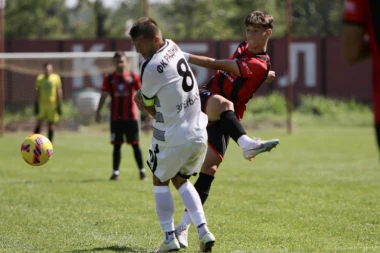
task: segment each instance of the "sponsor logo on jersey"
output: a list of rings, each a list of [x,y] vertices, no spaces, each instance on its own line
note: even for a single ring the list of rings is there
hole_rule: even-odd
[[[199,94],[197,93],[195,93],[195,96],[191,96],[191,94],[189,94],[188,98],[184,101],[178,105],[176,105],[177,111],[177,113],[180,113],[182,110],[187,108],[195,104],[196,104],[196,103],[199,99]]]
[[[252,73],[250,70],[248,65],[243,61],[242,64],[245,69],[246,69],[247,73],[251,75]]]

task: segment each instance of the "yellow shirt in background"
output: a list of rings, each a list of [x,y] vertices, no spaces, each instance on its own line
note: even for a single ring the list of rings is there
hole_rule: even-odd
[[[61,83],[61,79],[59,75],[52,73],[52,75],[51,73],[47,79],[44,74],[39,74],[36,80],[36,87],[39,93],[39,103],[55,103],[57,100],[57,91],[59,87],[60,89],[62,85]]]

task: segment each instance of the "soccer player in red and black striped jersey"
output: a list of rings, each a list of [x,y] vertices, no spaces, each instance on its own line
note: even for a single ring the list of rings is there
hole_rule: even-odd
[[[347,63],[353,64],[372,57],[373,83],[373,100],[374,120],[377,138],[377,144],[380,151],[380,14],[380,0],[346,0],[344,11],[344,22],[342,35],[343,41],[343,55]]]
[[[137,118],[137,108],[133,99],[135,94],[135,91],[141,89],[141,83],[140,78],[137,73],[127,70],[128,66],[127,58],[123,52],[118,51],[114,54],[113,61],[115,65],[115,71],[104,76],[102,92],[96,113],[96,121],[100,122],[101,117],[100,112],[109,94],[111,97],[111,116],[110,120],[111,136],[111,142],[113,145],[113,173],[110,179],[113,180],[117,180],[119,175],[119,169],[121,158],[121,144],[125,141],[132,146],[136,162],[138,166],[141,180],[147,179],[143,165],[142,153],[139,144],[139,128]]]
[[[187,55],[189,63],[208,68],[218,70],[209,82],[200,89],[200,96],[202,104],[202,111],[206,113],[209,119],[208,132],[208,138],[209,146],[205,160],[203,164],[198,178],[194,185],[201,198],[203,204],[208,197],[212,182],[215,174],[219,166],[223,159],[230,137],[242,148],[244,157],[249,160],[259,154],[270,150],[279,143],[278,139],[263,141],[259,139],[252,139],[247,136],[240,122],[243,117],[246,108],[245,104],[250,100],[255,92],[265,82],[273,81],[275,73],[271,69],[270,57],[266,54],[267,43],[274,27],[274,20],[272,16],[262,11],[254,11],[247,16],[245,20],[246,32],[246,40],[239,45],[236,51],[229,59],[217,60],[207,57],[191,54]],[[186,210],[180,224],[176,229],[176,233],[179,241],[182,247],[187,247],[187,235],[191,220]]]

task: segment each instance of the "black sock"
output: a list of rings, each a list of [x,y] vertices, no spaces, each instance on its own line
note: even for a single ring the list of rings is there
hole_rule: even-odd
[[[50,129],[48,131],[48,138],[52,143],[53,141],[54,130]]]
[[[231,110],[228,110],[223,112],[220,116],[221,126],[224,132],[227,133],[236,143],[240,136],[247,134],[246,133],[243,127],[240,122],[237,118],[235,112]]]
[[[140,144],[132,144],[132,146],[134,154],[135,160],[138,166],[138,167],[140,171],[143,167],[142,153],[140,148],[139,145]]]
[[[210,189],[211,189],[211,185],[215,177],[201,172],[197,180],[194,185],[194,186],[198,193],[200,197],[202,204],[203,205],[206,201],[209,195]]]
[[[34,133],[39,134],[40,132],[40,126],[36,126],[34,132]]]
[[[121,144],[114,144],[113,155],[113,170],[114,172],[119,170],[119,167],[121,159]]]
[[[378,148],[380,152],[380,123],[376,123],[375,125],[376,137]]]

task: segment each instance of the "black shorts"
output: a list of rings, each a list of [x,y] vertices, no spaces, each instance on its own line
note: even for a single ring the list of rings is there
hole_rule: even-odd
[[[216,154],[222,159],[223,159],[229,142],[230,136],[222,130],[220,121],[215,121],[217,122],[209,122],[208,127],[207,125],[208,138],[208,142],[209,148],[213,149]],[[214,94],[209,91],[205,89],[201,88],[199,91],[201,103],[201,106],[202,112],[206,113],[206,109],[209,98]]]
[[[203,88],[200,88],[199,90],[199,94],[201,102],[201,107],[202,113],[203,111],[206,115],[206,109],[209,98],[213,95],[214,95],[214,94],[207,90]]]
[[[139,132],[138,121],[136,120],[125,120],[121,121],[111,121],[111,143],[114,144],[121,144],[126,141],[129,144],[138,144],[139,142]]]

